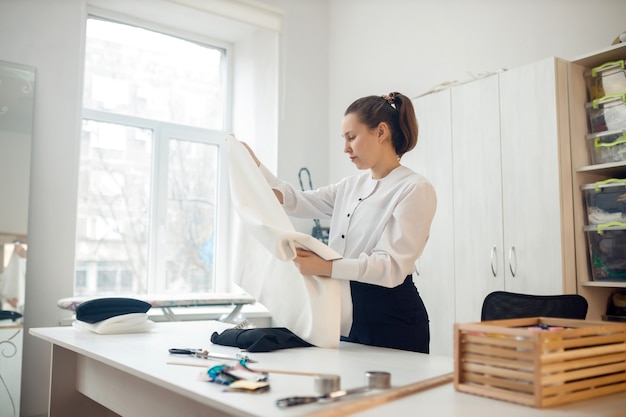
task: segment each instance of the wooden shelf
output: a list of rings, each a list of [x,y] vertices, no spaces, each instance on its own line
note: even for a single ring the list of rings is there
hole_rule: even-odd
[[[581,285],[587,287],[591,287],[614,288],[626,288],[626,281],[588,281],[586,282],[582,282]]]
[[[603,64],[606,62],[620,60],[624,59],[624,54],[626,50],[626,43],[620,43],[622,44],[613,45],[603,49],[598,50],[592,53],[570,59],[571,62],[590,68],[593,68]]]
[[[582,173],[592,173],[600,175],[615,176],[621,176],[626,175],[626,161],[617,162],[584,166],[577,169],[577,172]]]

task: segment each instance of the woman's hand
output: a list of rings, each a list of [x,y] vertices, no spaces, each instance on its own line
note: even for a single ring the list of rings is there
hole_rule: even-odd
[[[260,160],[257,158],[254,152],[248,144],[242,141],[240,141],[246,148],[249,152],[255,162],[257,166],[260,166],[261,164]]]
[[[296,258],[293,259],[295,266],[302,275],[311,276],[330,277],[332,270],[332,261],[325,260],[313,252],[298,248],[296,251]]]
[[[261,163],[259,159],[257,157],[254,152],[248,144],[242,141],[240,141],[241,145],[242,143],[248,151],[258,167],[260,167]],[[284,200],[283,193],[276,189],[272,189],[273,192],[280,203],[281,204],[283,204]]]

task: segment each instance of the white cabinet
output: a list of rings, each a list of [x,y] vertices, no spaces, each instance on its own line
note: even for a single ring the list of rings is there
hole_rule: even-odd
[[[22,366],[23,330],[22,325],[0,325],[0,417],[20,417],[21,370]]]
[[[433,181],[439,198],[437,212],[427,249],[418,262],[418,287],[431,316],[431,353],[452,355],[452,327],[454,322],[479,321],[483,299],[490,291],[499,290],[538,294],[555,294],[575,291],[575,267],[573,237],[573,212],[567,92],[567,64],[561,59],[550,59],[453,87],[446,91],[420,97],[414,101],[420,126],[420,138],[416,157],[404,162]]]
[[[573,241],[573,208],[568,95],[567,62],[561,59],[551,58],[500,74],[500,107],[503,192],[505,276],[505,290],[516,292],[542,294],[555,294],[565,292],[576,293],[575,278],[575,253]]]
[[[498,79],[496,75],[452,88],[451,92],[452,106],[452,146],[454,203],[454,247],[456,320],[461,322],[479,321],[483,297],[490,292],[504,287],[502,189]]]
[[[454,321],[454,245],[452,167],[452,154],[450,104],[450,92],[447,90],[428,95],[414,101],[415,109],[418,119],[419,130],[418,143],[415,149],[403,156],[402,163],[427,176],[437,191],[437,211],[432,223],[429,240],[421,257],[417,262],[415,283],[429,313],[431,338],[430,348],[432,353],[452,354],[452,325]]]

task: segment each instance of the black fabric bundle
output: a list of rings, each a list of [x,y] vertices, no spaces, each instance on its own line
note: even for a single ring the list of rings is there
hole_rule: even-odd
[[[312,347],[313,345],[305,341],[286,328],[255,328],[251,329],[226,329],[222,333],[214,332],[211,337],[211,342],[217,344],[238,347],[246,350],[250,352],[267,352],[275,350],[300,347]]]

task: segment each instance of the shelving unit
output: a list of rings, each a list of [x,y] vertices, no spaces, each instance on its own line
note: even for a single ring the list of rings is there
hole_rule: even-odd
[[[584,76],[585,71],[608,62],[626,59],[626,44],[620,44],[571,60],[569,67],[569,92],[571,144],[573,176],[574,217],[576,258],[577,291],[589,301],[589,310],[587,318],[591,320],[599,320],[606,311],[607,301],[611,292],[618,288],[626,288],[626,281],[593,281],[588,260],[588,248],[585,233],[583,229],[585,225],[585,208],[583,195],[581,189],[583,185],[600,181],[609,178],[626,178],[626,162],[611,163],[592,166],[585,139],[588,129],[585,105],[588,101],[587,92]]]
[[[491,291],[500,290],[533,294],[579,293],[589,301],[588,320],[601,320],[605,313],[609,294],[617,288],[626,288],[626,281],[592,281],[588,260],[588,247],[584,229],[586,216],[582,186],[609,178],[626,178],[626,162],[592,165],[586,142],[588,131],[585,105],[588,101],[584,72],[610,61],[626,59],[626,43],[571,60],[551,58],[416,98],[414,104],[420,125],[420,137],[417,151],[405,155],[402,162],[431,180],[438,194],[438,210],[431,229],[431,238],[417,265],[418,276],[416,282],[431,317],[431,353],[449,355],[452,344],[449,330],[454,322],[478,321],[483,298]]]

